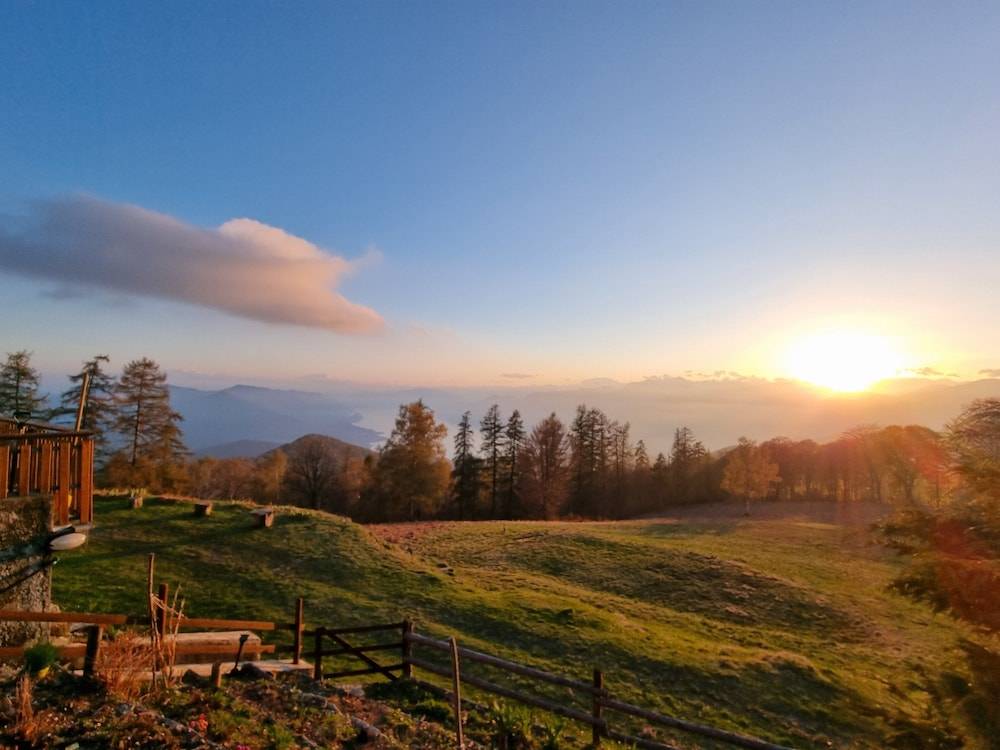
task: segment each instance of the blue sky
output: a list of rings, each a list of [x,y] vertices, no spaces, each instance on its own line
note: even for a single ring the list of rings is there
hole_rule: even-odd
[[[130,204],[206,229],[243,217],[276,227],[344,258],[370,257],[336,281],[339,293],[383,317],[384,329],[366,334],[274,323],[130,289],[103,289],[0,265],[0,294],[17,313],[0,334],[0,346],[33,349],[42,368],[59,371],[100,349],[121,361],[148,354],[175,371],[296,378],[314,374],[379,383],[502,383],[505,373],[528,374],[536,383],[723,369],[776,377],[787,342],[823,328],[846,327],[887,337],[909,367],[930,366],[968,376],[999,364],[1000,265],[1000,6],[994,3],[422,3],[21,3],[8,5],[0,32],[0,204],[9,233],[24,225],[34,202],[85,193],[109,204]]]

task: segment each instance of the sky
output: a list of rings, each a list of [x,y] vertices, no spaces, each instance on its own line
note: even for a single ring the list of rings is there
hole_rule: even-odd
[[[0,347],[31,350],[44,372],[70,372],[93,353],[108,352],[116,364],[150,355],[178,378],[315,378],[412,385],[545,384],[725,371],[768,378],[797,377],[794,351],[815,351],[847,330],[892,350],[892,368],[972,378],[1000,366],[1000,25],[1000,4],[990,3],[679,2],[51,3],[24,1],[7,5],[0,31],[0,289],[6,312]]]

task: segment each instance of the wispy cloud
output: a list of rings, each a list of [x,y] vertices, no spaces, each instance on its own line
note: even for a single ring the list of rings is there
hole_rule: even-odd
[[[979,371],[979,375],[984,375],[990,377],[1000,377],[1000,368],[984,368]]]
[[[382,328],[382,317],[372,309],[351,302],[335,291],[338,282],[369,260],[351,261],[324,251],[312,243],[279,229],[248,218],[233,219],[216,228],[200,228],[161,213],[87,196],[73,196],[33,202],[28,215],[0,225],[0,269],[75,285],[83,284],[130,294],[175,300],[220,310],[254,320],[322,328],[343,333],[366,333]]]
[[[518,380],[522,380],[534,378],[535,374],[516,372],[507,372],[505,373],[501,373],[501,377],[507,379]]]

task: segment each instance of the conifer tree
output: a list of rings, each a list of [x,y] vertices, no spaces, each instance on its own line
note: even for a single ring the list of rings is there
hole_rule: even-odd
[[[128,363],[124,368],[120,379],[115,388],[115,396],[117,411],[114,422],[114,430],[121,435],[125,444],[125,454],[129,464],[134,468],[140,460],[149,460],[159,464],[174,463],[186,453],[179,424],[183,417],[171,408],[166,376],[155,362],[146,357]]]
[[[58,414],[62,416],[75,416],[79,405],[85,375],[89,373],[90,379],[87,400],[85,407],[82,429],[94,432],[96,452],[100,458],[106,455],[108,443],[108,432],[113,424],[116,410],[115,395],[115,380],[104,370],[102,365],[110,361],[108,355],[97,355],[84,363],[82,371],[78,374],[68,376],[72,386],[62,393]]]
[[[471,426],[471,413],[467,411],[462,415],[454,441],[453,467],[452,474],[452,495],[459,519],[464,520],[471,517],[475,512],[480,486],[480,460],[474,453],[474,430]]]
[[[24,420],[48,418],[49,414],[45,407],[46,396],[40,393],[40,375],[31,365],[31,353],[25,350],[7,354],[7,359],[0,368],[0,413]]]
[[[521,472],[520,455],[524,447],[526,436],[524,424],[519,411],[515,409],[512,413],[505,428],[504,457],[504,466],[506,475],[505,518],[513,518],[518,504],[520,488],[520,476]]]
[[[500,416],[499,405],[493,404],[480,422],[481,442],[481,448],[484,470],[486,475],[490,500],[490,516],[494,518],[498,516],[498,501],[500,485],[500,476],[504,437],[504,426]]]

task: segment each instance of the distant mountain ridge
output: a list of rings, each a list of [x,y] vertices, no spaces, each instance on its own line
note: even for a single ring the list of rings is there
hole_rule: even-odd
[[[182,427],[187,445],[197,453],[207,448],[217,449],[231,443],[250,441],[284,444],[310,433],[329,435],[355,445],[368,446],[382,439],[379,432],[358,425],[363,416],[332,397],[315,392],[273,389],[254,386],[236,385],[225,389],[210,391],[171,385],[171,404],[184,418]]]

